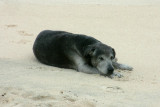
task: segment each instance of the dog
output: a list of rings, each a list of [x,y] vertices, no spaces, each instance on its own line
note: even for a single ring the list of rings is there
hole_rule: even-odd
[[[41,63],[57,67],[78,70],[76,71],[92,74],[99,74],[105,76],[113,77],[115,76],[122,77],[122,75],[114,72],[114,69],[130,70],[134,69],[133,68],[127,65],[121,64],[117,62],[115,50],[111,47],[107,45],[104,44],[98,40],[92,37],[86,35],[80,34],[75,34],[64,31],[57,31],[45,30],[41,32],[40,32],[37,37],[34,43],[33,47],[33,51],[35,56]]]

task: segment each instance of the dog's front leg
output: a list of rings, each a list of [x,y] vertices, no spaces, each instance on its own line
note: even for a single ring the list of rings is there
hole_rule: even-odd
[[[74,61],[76,65],[76,69],[80,72],[82,72],[90,74],[99,74],[98,70],[95,68],[88,65],[84,59],[80,56],[79,55],[75,54],[72,59],[74,60],[73,63]]]
[[[124,76],[118,72],[114,71],[113,74],[112,74],[109,76],[111,79],[115,77],[122,78]]]
[[[133,69],[133,68],[127,65],[118,63],[116,62],[112,62],[112,66],[113,65],[115,69],[127,70],[132,71]]]
[[[78,71],[81,72],[87,73],[90,74],[98,74],[99,73],[97,69],[90,66],[86,64],[80,64],[82,65],[78,65]]]

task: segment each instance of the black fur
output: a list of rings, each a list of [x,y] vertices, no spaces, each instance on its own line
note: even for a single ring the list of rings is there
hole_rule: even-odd
[[[91,45],[99,42],[101,42],[91,37],[85,35],[79,34],[75,34],[63,31],[56,31],[46,30],[44,31],[43,31],[38,35],[36,39],[33,47],[33,51],[37,59],[41,62],[45,64],[54,66],[64,68],[74,68],[75,64],[74,63],[68,56],[70,53],[71,55],[73,51],[74,52],[78,54],[80,54],[80,56],[85,57],[86,63],[87,61],[89,65],[91,65],[90,61],[90,57],[89,54],[90,50],[87,51],[87,49],[91,49],[86,47],[89,45]],[[77,48],[79,52],[76,52],[75,48]]]

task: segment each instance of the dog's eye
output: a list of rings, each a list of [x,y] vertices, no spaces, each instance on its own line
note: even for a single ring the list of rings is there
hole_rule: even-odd
[[[100,59],[101,61],[105,59],[103,57],[99,57],[99,61]]]

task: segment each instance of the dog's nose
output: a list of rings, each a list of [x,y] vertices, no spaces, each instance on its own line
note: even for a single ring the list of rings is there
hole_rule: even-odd
[[[113,74],[114,68],[113,67],[109,67],[108,70],[108,75],[109,75]]]

